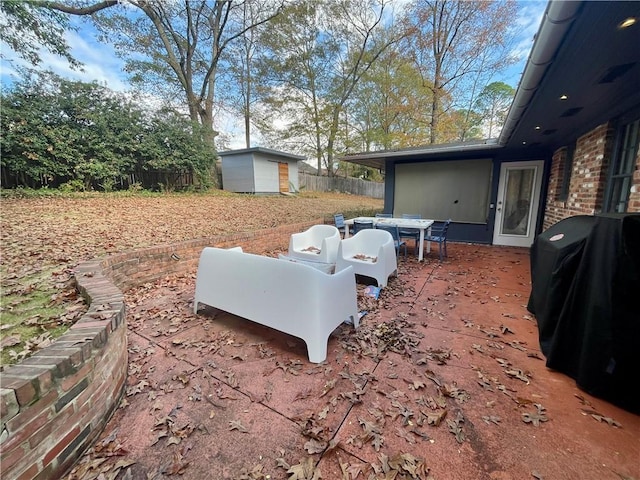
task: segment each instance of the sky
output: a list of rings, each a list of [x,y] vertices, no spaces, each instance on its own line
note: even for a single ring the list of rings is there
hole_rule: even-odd
[[[64,58],[56,56],[45,51],[41,51],[42,69],[48,69],[65,78],[88,82],[97,81],[116,91],[125,91],[129,88],[123,69],[124,62],[117,57],[112,46],[100,43],[95,40],[90,22],[82,19],[73,19],[80,28],[77,32],[70,31],[66,36],[73,56],[85,65],[83,71],[72,70]],[[512,53],[519,61],[494,80],[506,83],[516,88],[521,76],[547,4],[547,0],[516,0],[519,7],[519,14],[514,20],[513,27],[518,32]],[[1,56],[0,63],[0,84],[3,88],[11,84],[16,78],[16,66],[26,64],[22,60],[16,57],[6,44],[0,43]],[[233,149],[245,147],[241,119],[232,117],[227,114],[218,119],[217,129],[230,139],[229,147]]]

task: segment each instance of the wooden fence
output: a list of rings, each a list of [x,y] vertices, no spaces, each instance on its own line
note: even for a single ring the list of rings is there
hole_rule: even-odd
[[[344,192],[356,195],[365,196],[382,199],[384,196],[384,183],[380,182],[373,182],[356,178],[333,176],[335,177],[322,176],[318,176],[305,173],[299,173],[299,187],[301,190],[318,191],[333,191]]]

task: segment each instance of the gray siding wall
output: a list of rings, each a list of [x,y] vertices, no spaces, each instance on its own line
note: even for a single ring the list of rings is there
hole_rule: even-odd
[[[253,155],[249,153],[242,155],[235,155],[222,161],[222,166],[223,186],[224,190],[235,192],[247,192],[252,193],[256,192],[254,177]]]

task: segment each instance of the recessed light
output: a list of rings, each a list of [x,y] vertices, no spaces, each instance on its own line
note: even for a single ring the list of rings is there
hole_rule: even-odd
[[[569,97],[565,94],[562,95],[558,98],[561,100],[567,100],[568,98]]]
[[[637,19],[634,17],[629,17],[624,20],[618,25],[618,28],[622,29],[627,28],[633,25],[637,22]]]
[[[541,130],[541,127],[539,126],[535,126],[534,129],[537,130]]]
[[[523,141],[522,144],[525,145],[528,143],[525,141]]]

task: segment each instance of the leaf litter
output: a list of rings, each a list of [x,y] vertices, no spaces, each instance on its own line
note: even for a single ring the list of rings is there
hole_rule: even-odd
[[[448,402],[463,403],[469,399],[469,393],[452,382],[445,382],[435,373],[427,371],[423,375],[437,385],[436,394],[427,394],[428,384],[419,377],[412,378],[396,377],[404,382],[408,392],[418,394],[412,401],[422,407],[414,409],[395,391],[386,391],[392,408],[378,411],[372,419],[362,417],[358,420],[361,431],[344,442],[362,449],[368,447],[380,454],[385,446],[384,430],[403,439],[410,445],[429,440],[429,436],[417,427],[437,427],[445,424],[458,444],[467,441],[465,430],[465,417],[457,407],[452,414]],[[285,359],[276,359],[272,370],[266,370],[263,374],[268,375],[278,370],[294,377],[302,374],[327,376],[320,391],[315,393],[327,399],[327,405],[309,418],[301,432],[308,438],[304,444],[304,451],[311,456],[293,465],[282,458],[279,468],[286,469],[291,478],[321,478],[312,456],[330,451],[333,440],[330,432],[322,424],[323,419],[339,401],[359,399],[366,385],[379,381],[372,376],[353,374],[346,369],[336,373],[327,365],[308,367],[303,363]],[[403,315],[389,321],[379,322],[364,322],[361,326],[363,336],[358,339],[351,328],[337,331],[341,343],[347,351],[379,361],[389,352],[413,358],[416,367],[423,367],[429,364],[446,365],[452,354],[451,350],[431,348],[420,350],[421,334],[415,331],[415,324]],[[423,460],[411,461],[400,453],[390,462],[380,457],[380,464],[363,465],[356,463],[340,464],[344,472],[364,472],[368,469],[377,475],[368,478],[400,478],[431,478]],[[228,352],[235,342],[232,333],[209,337],[203,345],[185,342],[171,346],[177,349],[197,348],[205,351],[209,349],[204,344],[216,343],[215,348],[208,350],[212,354],[220,354],[234,359],[234,354]],[[405,293],[396,282],[391,282],[378,301],[366,300],[368,310],[373,313],[378,309],[385,309]],[[243,469],[240,477],[249,479],[268,478],[268,467],[260,463]],[[162,468],[164,472],[184,472],[190,463],[179,456],[172,458],[172,464]],[[538,410],[522,420],[538,426],[546,420],[546,410]],[[229,386],[235,385],[233,368],[217,369],[212,359],[213,370],[218,370]],[[516,391],[505,388],[493,377],[484,374],[485,381],[505,393]],[[498,335],[497,341],[477,350],[480,354],[486,354],[486,348],[505,348]],[[495,415],[486,415],[481,418],[486,424],[499,425],[502,419]],[[347,393],[338,381],[338,377],[353,381],[354,389]],[[166,309],[153,312],[161,322],[170,316]],[[295,395],[300,402],[311,396],[308,391],[302,390]],[[503,358],[502,369],[519,370],[508,360]],[[258,352],[268,349],[263,342],[253,345]],[[388,430],[383,429],[385,422],[397,422],[396,426]],[[424,476],[411,476],[410,471],[419,472],[422,467]],[[179,328],[181,322],[174,317],[172,321]],[[243,434],[240,428],[233,428],[230,421],[229,428]],[[241,422],[234,420],[239,427],[244,427]],[[269,358],[274,355],[267,354],[262,358]],[[377,393],[383,393],[382,389],[376,388]],[[178,383],[185,383],[176,376]],[[360,294],[357,305],[361,306]],[[529,401],[523,405],[534,405]]]

